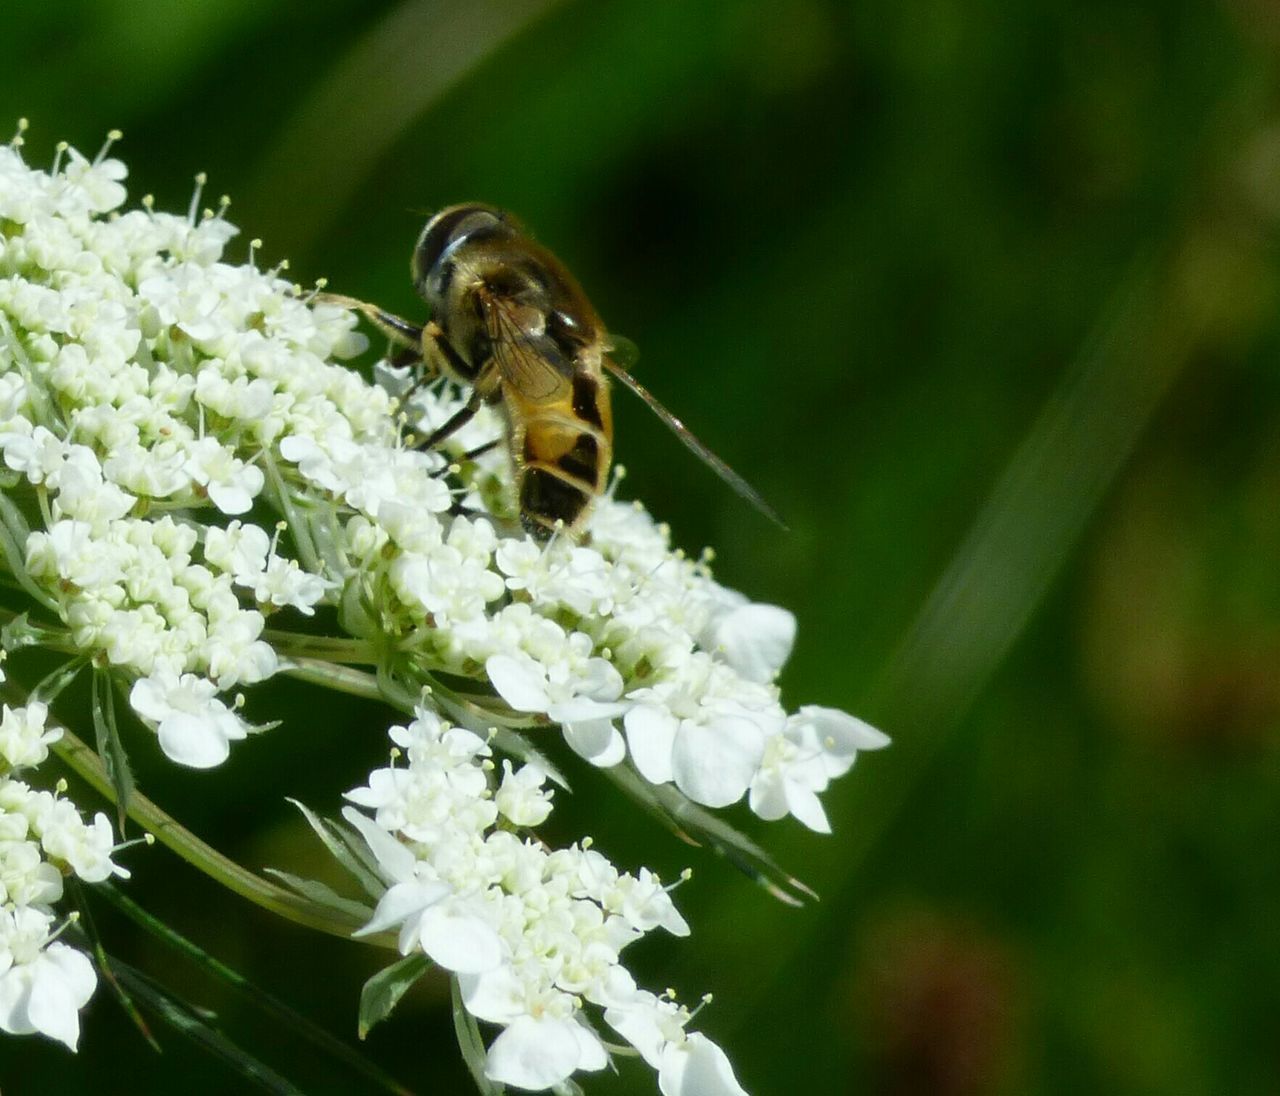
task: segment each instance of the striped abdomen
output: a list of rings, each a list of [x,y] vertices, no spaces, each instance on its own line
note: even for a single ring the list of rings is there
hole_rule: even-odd
[[[517,392],[507,391],[506,405],[511,418],[511,440],[517,473],[517,490],[522,523],[532,535],[545,540],[560,522],[567,532],[575,528],[585,519],[596,496],[605,490],[612,456],[612,427],[608,388],[603,376],[581,369],[572,376],[572,400],[538,403],[522,399]]]

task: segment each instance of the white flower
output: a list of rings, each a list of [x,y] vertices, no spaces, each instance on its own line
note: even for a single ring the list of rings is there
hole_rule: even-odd
[[[580,632],[569,638],[563,657],[547,665],[520,651],[493,655],[486,660],[486,672],[499,695],[516,710],[543,713],[563,726],[566,742],[580,754],[600,766],[616,765],[624,755],[624,744],[612,720],[627,710],[628,704],[618,701],[623,683],[618,671],[604,658],[586,656],[591,640]]]
[[[266,570],[261,574],[253,588],[255,596],[260,603],[281,607],[290,606],[307,616],[314,616],[314,607],[337,582],[303,570],[296,561],[272,555]]]
[[[0,445],[3,449],[5,463],[12,469],[21,473],[33,484],[41,484],[62,466],[67,447],[63,441],[43,426],[36,426],[31,432],[15,431],[0,433]]]
[[[0,757],[11,770],[38,765],[48,757],[48,745],[62,737],[61,728],[45,729],[48,706],[38,701],[32,701],[24,707],[12,708],[4,704],[0,725]]]
[[[891,741],[887,735],[859,719],[840,710],[812,705],[800,707],[796,716],[792,717],[789,732],[796,740],[815,751],[828,777],[837,777],[845,774],[852,766],[858,752],[884,748]]]
[[[11,1034],[39,1033],[63,1043],[74,1052],[79,1038],[79,1010],[90,998],[96,986],[96,975],[87,957],[77,950],[59,942],[47,943],[53,919],[32,907],[12,910],[0,909],[0,1029]]]
[[[794,643],[796,622],[793,614],[777,606],[747,602],[743,597],[742,602],[715,616],[706,630],[703,645],[721,657],[743,677],[750,681],[765,683],[773,681],[789,656]]]
[[[711,807],[725,807],[743,797],[759,768],[768,738],[782,729],[784,717],[761,699],[760,707],[749,707],[733,694],[752,699],[746,682],[736,682],[704,660],[689,660],[686,675],[629,694],[634,704],[624,719],[628,745],[637,768],[646,779],[656,784],[672,781],[692,800]]]
[[[747,1096],[738,1082],[728,1058],[720,1047],[700,1033],[693,1032],[681,1043],[669,1043],[663,1048],[659,1068],[659,1088],[663,1096]]]
[[[264,484],[264,476],[261,470],[238,459],[217,438],[207,437],[190,444],[186,470],[195,482],[204,487],[210,499],[219,510],[228,515],[247,513]]]
[[[73,803],[63,798],[42,797],[32,820],[33,831],[39,836],[42,848],[50,860],[68,865],[78,877],[89,883],[102,882],[114,876],[129,878],[129,870],[113,863],[110,858],[114,848],[114,838],[110,822],[104,813],[98,811],[91,824],[86,823]]]
[[[204,556],[207,562],[232,575],[237,582],[252,587],[266,568],[271,543],[268,534],[258,526],[234,520],[224,529],[212,525],[205,530]]]
[[[510,761],[503,760],[504,777],[495,798],[498,811],[514,824],[523,827],[535,827],[545,821],[552,809],[550,789],[543,788],[547,775],[535,764],[525,764],[518,773],[514,771]]]
[[[502,957],[501,941],[492,928],[447,884],[422,871],[411,852],[388,833],[351,808],[345,808],[342,814],[363,836],[377,859],[382,874],[391,885],[380,900],[372,919],[354,935],[363,936],[400,926],[399,944],[402,955],[419,948],[447,970],[471,973],[487,970],[497,965]]]
[[[116,159],[105,159],[91,163],[75,149],[67,149],[68,163],[64,170],[66,180],[74,188],[71,192],[84,201],[89,210],[98,213],[110,212],[124,202],[127,191],[120,181],[127,177],[127,165]]]
[[[238,684],[252,684],[272,676],[278,668],[279,661],[275,651],[268,643],[259,639],[265,625],[265,618],[257,610],[241,610],[232,597],[223,601],[225,608],[212,599],[209,608],[209,634],[201,652],[207,664],[207,674],[222,688],[230,688]]]
[[[230,742],[246,738],[247,729],[239,717],[216,697],[216,688],[211,682],[191,674],[176,675],[162,673],[153,678],[143,678],[135,682],[130,694],[130,703],[137,714],[156,725],[161,748],[170,759],[193,768],[210,768],[221,764],[229,756]]]
[[[750,808],[762,818],[773,820],[791,814],[811,829],[824,833],[830,832],[830,826],[817,794],[826,790],[831,779],[841,775],[851,767],[859,750],[877,750],[889,744],[888,737],[866,723],[838,710],[807,705],[789,719],[783,734],[770,739],[766,753],[750,789]]]
[[[535,1091],[548,1089],[560,1083],[579,1070],[594,1071],[603,1069],[608,1063],[607,1055],[598,1038],[582,1024],[570,1018],[522,1016],[509,1025],[494,1042],[488,1052],[485,1073],[492,1080]]]

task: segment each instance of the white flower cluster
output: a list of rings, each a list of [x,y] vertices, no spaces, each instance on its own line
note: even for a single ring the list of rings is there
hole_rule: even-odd
[[[110,821],[100,812],[87,824],[71,802],[49,792],[36,790],[11,775],[18,769],[36,766],[47,758],[49,744],[57,740],[61,730],[46,730],[47,707],[34,701],[26,706],[0,710],[0,1030],[12,1034],[40,1033],[75,1049],[79,1035],[79,1011],[92,995],[97,979],[92,964],[83,952],[56,939],[60,931],[53,907],[62,898],[64,873],[72,873],[90,884],[115,876],[127,877],[128,872],[110,860],[114,842]]]
[[[370,493],[364,469],[380,462],[343,455],[356,477],[343,483],[338,460],[325,460],[323,444],[308,439],[300,471],[330,489],[339,490],[360,514],[347,524],[347,550],[365,606],[376,606],[381,625],[426,666],[465,676],[484,676],[511,711],[560,726],[570,747],[601,768],[629,761],[653,785],[671,782],[692,800],[710,807],[725,807],[748,795],[751,808],[764,819],[791,814],[815,830],[830,830],[817,794],[852,765],[857,751],[882,747],[888,738],[858,719],[830,708],[808,707],[788,716],[773,681],[790,651],[795,625],[793,615],[775,606],[755,604],[713,581],[707,565],[671,550],[668,532],[639,507],[604,498],[596,505],[584,544],[561,538],[543,546],[525,537],[501,536],[490,520],[442,516],[449,502],[445,496],[434,506],[397,497],[393,487]],[[443,421],[451,409],[448,405],[428,413],[426,422]],[[288,439],[284,451],[290,456],[299,441]]]
[[[493,1077],[536,1090],[605,1064],[604,1043],[582,1017],[585,1002],[658,1070],[663,1093],[740,1091],[723,1053],[700,1035],[684,1033],[687,1011],[637,988],[617,958],[624,945],[658,925],[681,935],[688,930],[651,874],[621,875],[587,845],[552,852],[514,832],[541,824],[551,807],[540,768],[505,765],[494,787],[486,728],[537,735],[558,726],[570,748],[600,768],[626,766],[651,786],[715,809],[744,800],[763,819],[792,815],[814,830],[829,829],[819,793],[885,736],[848,714],[820,707],[784,710],[774,681],[792,646],[795,619],[782,608],[752,603],[712,579],[708,559],[687,559],[640,506],[601,498],[581,539],[534,543],[511,518],[509,461],[502,447],[470,453],[503,432],[500,417],[486,409],[439,452],[412,449],[401,432],[443,423],[463,396],[441,385],[411,391],[407,374],[382,364],[377,386],[337,362],[363,349],[354,313],[300,292],[276,272],[222,260],[235,229],[220,215],[174,217],[145,208],[122,213],[124,165],[103,155],[91,163],[73,151],[50,173],[26,166],[16,146],[0,149],[0,550],[9,573],[62,625],[62,642],[128,686],[130,705],[172,760],[195,767],[216,767],[252,729],[238,714],[241,690],[284,670],[313,670],[338,646],[334,662],[376,665],[378,687],[435,699],[461,727],[446,727],[427,709],[393,735],[409,756],[408,768],[378,770],[351,798],[377,814],[358,823],[391,884],[368,931],[399,924],[403,951],[420,949],[461,978],[469,1011],[505,1028],[488,1052]]]
[[[472,732],[443,723],[434,713],[420,708],[413,723],[390,732],[409,765],[375,770],[368,785],[348,793],[348,799],[375,812],[373,820],[350,808],[344,813],[373,851],[388,886],[364,934],[397,928],[401,953],[420,951],[459,976],[465,1008],[476,1018],[504,1027],[487,1051],[486,1074],[493,1080],[531,1090],[551,1089],[578,1071],[602,1070],[609,1062],[604,1043],[587,1019],[587,1004],[655,1068],[664,1096],[732,1096],[743,1093],[723,1052],[703,1036],[684,1031],[691,1014],[671,1000],[639,989],[620,961],[621,950],[658,926],[680,937],[690,932],[658,878],[643,868],[637,876],[619,872],[588,843],[554,851],[513,831],[542,824],[552,809],[545,774],[533,763],[516,770],[507,760],[495,791],[490,783],[490,748]]]
[[[44,529],[11,531],[25,550],[23,565],[71,632],[75,644],[138,679],[131,697],[136,712],[159,729],[162,748],[176,761],[198,767],[218,765],[247,728],[218,694],[271,676],[280,666],[276,651],[261,638],[266,614],[289,606],[308,615],[336,584],[276,552],[276,543],[257,525],[217,520],[250,511],[263,492],[269,463],[281,438],[296,431],[381,436],[388,447],[395,441],[388,396],[329,360],[361,349],[350,314],[329,306],[309,307],[279,277],[217,261],[235,229],[219,217],[182,218],[145,210],[102,218],[124,200],[123,165],[107,158],[91,164],[72,150],[63,172],[50,174],[27,167],[14,147],[0,150],[0,447],[7,493],[33,495]]]

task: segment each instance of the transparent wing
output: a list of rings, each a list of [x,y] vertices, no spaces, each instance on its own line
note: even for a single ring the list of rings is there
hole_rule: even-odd
[[[571,390],[572,364],[566,360],[549,337],[530,334],[520,319],[517,306],[497,297],[489,296],[485,301],[488,332],[491,342],[493,357],[504,380],[526,399],[538,402],[550,402],[567,397]]]
[[[646,388],[614,361],[606,357],[603,361],[605,368],[618,380],[644,401],[655,414],[672,430],[679,439],[739,495],[754,506],[757,510],[784,530],[788,528],[779,515],[752,486],[704,444]]]

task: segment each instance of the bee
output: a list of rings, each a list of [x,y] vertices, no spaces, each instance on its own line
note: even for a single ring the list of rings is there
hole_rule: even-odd
[[[419,384],[442,375],[471,389],[466,405],[418,443],[424,448],[437,446],[467,423],[485,403],[499,408],[505,421],[507,444],[513,464],[521,523],[535,538],[546,539],[556,530],[579,531],[595,500],[605,489],[614,450],[609,375],[638,395],[679,438],[737,492],[780,526],[783,522],[754,489],[700,441],[625,369],[630,344],[610,335],[578,282],[556,256],[534,240],[512,215],[485,204],[469,203],[446,207],[428,220],[415,245],[411,266],[414,287],[430,309],[431,320],[421,327],[366,302],[330,294],[325,299],[361,312],[394,341],[407,347],[408,360],[420,364]]]

